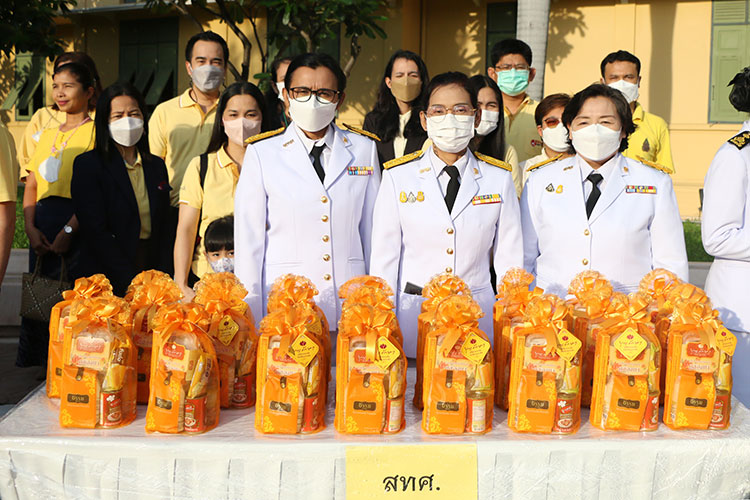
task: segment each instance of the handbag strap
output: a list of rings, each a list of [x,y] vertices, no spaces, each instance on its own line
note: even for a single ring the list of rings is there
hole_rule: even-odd
[[[63,282],[68,281],[67,278],[68,274],[67,271],[65,258],[62,256],[60,256],[61,261],[60,274],[59,285],[59,289],[63,289]]]
[[[38,255],[36,261],[34,271],[31,278],[31,283],[33,284],[39,276],[41,272],[42,262],[42,255]]]

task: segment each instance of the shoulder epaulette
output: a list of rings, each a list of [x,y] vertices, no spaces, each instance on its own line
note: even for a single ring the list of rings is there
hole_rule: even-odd
[[[651,161],[646,160],[639,156],[636,156],[636,159],[643,164],[663,172],[668,174],[672,174],[675,172],[670,168]]]
[[[282,127],[277,129],[260,133],[250,137],[245,140],[245,144],[251,144],[267,138],[275,136],[284,132],[286,127]]]
[[[750,144],[750,131],[745,131],[731,138],[728,142],[740,149],[744,148],[748,144]]]
[[[419,150],[414,152],[386,162],[384,164],[384,169],[389,169],[409,162],[420,157],[423,153],[423,150]]]
[[[563,154],[561,153],[551,158],[549,158],[529,167],[526,171],[529,172],[556,161],[562,158]]]
[[[376,141],[380,142],[381,140],[377,135],[371,132],[352,126],[348,124],[343,124],[348,130],[355,133],[372,139]]]
[[[499,167],[504,169],[508,171],[512,171],[512,166],[509,164],[503,161],[493,157],[485,155],[481,153],[475,152],[474,154],[476,158],[485,162],[491,165]]]

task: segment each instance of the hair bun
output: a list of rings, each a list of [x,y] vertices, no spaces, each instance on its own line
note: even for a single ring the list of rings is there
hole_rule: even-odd
[[[750,67],[745,67],[743,70],[735,75],[728,85],[733,87],[729,95],[729,100],[734,108],[741,112],[750,112]]]

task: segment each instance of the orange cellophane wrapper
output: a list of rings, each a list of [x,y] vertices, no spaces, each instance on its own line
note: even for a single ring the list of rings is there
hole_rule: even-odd
[[[196,295],[194,301],[199,304],[203,305],[209,317],[209,334],[213,341],[218,358],[220,373],[220,399],[222,408],[246,408],[255,405],[255,373],[258,338],[252,313],[244,301],[247,291],[236,276],[232,273],[211,273],[204,276],[195,286]]]
[[[718,317],[718,311],[714,310],[708,301],[701,301],[700,294],[691,297],[676,299],[672,315],[668,338],[666,373],[664,423],[674,429],[726,429],[729,425],[729,420],[732,384],[731,371],[732,356],[720,349],[716,336],[723,326]]]
[[[388,285],[386,281],[379,277],[367,275],[355,277],[350,279],[340,286],[338,292],[340,298],[346,300],[350,298],[355,291],[361,287],[367,287],[379,289],[384,292],[389,297],[394,295],[392,288]]]
[[[491,430],[494,407],[494,392],[493,356],[489,338],[478,326],[478,319],[483,315],[480,306],[467,295],[454,295],[442,300],[435,313],[436,320],[439,325],[428,332],[425,341],[423,362],[424,369],[422,430],[430,434],[483,434]]]
[[[534,276],[521,268],[510,268],[501,279],[493,310],[493,329],[495,352],[495,404],[504,409],[508,410],[508,384],[510,376],[511,357],[513,341],[512,335],[514,326],[522,322],[528,302],[533,298],[542,294],[542,290],[538,288],[529,291],[529,287],[534,280]]]
[[[124,299],[129,302],[132,300],[136,290],[140,287],[147,284],[164,280],[171,280],[169,274],[156,270],[146,270],[135,276],[128,287]]]
[[[47,396],[51,398],[59,398],[63,363],[63,345],[66,327],[70,320],[69,316],[72,303],[77,300],[100,296],[113,297],[112,287],[108,279],[102,274],[96,274],[89,277],[76,279],[73,290],[63,291],[63,300],[59,302],[52,308],[50,316],[49,329],[48,363],[47,367],[46,390]]]
[[[324,368],[325,353],[319,332],[321,319],[307,302],[298,302],[289,307],[270,313],[261,321],[257,371],[257,401],[255,413],[255,429],[265,434],[308,434],[318,432],[325,428],[325,394],[328,388],[328,373]]]
[[[64,427],[93,428],[111,428],[125,426],[136,418],[136,362],[134,345],[128,333],[130,315],[127,302],[113,296],[99,297],[78,300],[74,316],[68,326],[64,342],[60,405],[60,424]]]
[[[152,321],[154,334],[153,341],[149,399],[146,417],[146,432],[181,433],[192,434],[205,432],[215,427],[219,423],[220,406],[219,395],[220,387],[218,362],[211,338],[207,334],[208,316],[203,307],[195,303],[186,304],[174,303],[161,307]]]
[[[160,307],[180,301],[183,295],[176,283],[167,275],[158,271],[144,271],[133,280],[138,284],[129,288],[132,329],[131,333],[137,350],[137,374],[138,388],[137,403],[147,405],[149,396],[153,334],[152,322]]]
[[[563,357],[560,342],[570,342],[575,335],[570,330],[571,321],[570,307],[555,295],[542,295],[532,299],[527,306],[523,325],[515,326],[510,378],[508,424],[511,429],[518,432],[553,434],[573,434],[580,428],[580,394],[582,353],[582,338],[577,350],[570,351]]]
[[[421,306],[421,311],[418,317],[416,367],[417,365],[417,374],[415,384],[415,392],[413,404],[419,409],[423,409],[422,393],[423,379],[423,356],[425,339],[428,331],[436,326],[434,323],[436,307],[446,298],[453,295],[466,295],[471,297],[471,292],[469,287],[462,279],[451,273],[441,273],[432,277],[422,290],[422,295],[425,299]]]
[[[583,343],[582,349],[583,355],[581,390],[581,406],[590,407],[593,384],[594,358],[596,343],[596,335],[610,305],[614,291],[610,282],[597,271],[588,270],[580,273],[572,280],[568,292],[575,297],[568,301],[573,317],[573,332]]]
[[[606,430],[652,431],[658,429],[659,381],[661,366],[661,347],[650,319],[649,309],[650,297],[642,292],[635,292],[623,300],[621,294],[615,294],[610,308],[596,339],[596,346],[594,370],[594,383],[591,406],[590,421],[595,427]]]
[[[337,360],[335,427],[340,433],[363,434],[391,434],[401,431],[405,423],[403,408],[406,379],[406,358],[396,334],[395,311],[364,304],[351,304],[342,310],[337,343]],[[364,286],[375,292],[379,290]]]
[[[364,304],[369,305],[377,309],[385,311],[395,311],[395,306],[386,291],[378,288],[367,286],[361,286],[350,292],[342,305],[342,311],[356,304]],[[403,336],[396,317],[394,314],[393,317],[394,324],[392,327],[394,336],[400,345],[403,345]]]

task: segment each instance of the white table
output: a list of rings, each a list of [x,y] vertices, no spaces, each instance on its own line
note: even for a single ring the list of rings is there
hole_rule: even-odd
[[[124,428],[109,430],[62,429],[58,423],[59,401],[47,399],[41,387],[0,420],[0,497],[4,500],[27,499],[234,499],[325,500],[345,498],[345,449],[354,445],[377,446],[407,444],[443,444],[473,442],[477,443],[478,487],[480,499],[687,499],[738,499],[750,493],[750,411],[735,401],[730,431],[672,431],[663,425],[654,433],[606,433],[592,427],[584,411],[584,422],[577,435],[562,437],[513,434],[506,426],[506,413],[496,409],[493,432],[475,438],[423,435],[420,426],[420,414],[407,403],[407,428],[399,435],[366,437],[340,435],[333,430],[333,408],[329,408],[326,430],[313,436],[269,437],[254,432],[254,409],[221,411],[220,425],[211,432],[196,436],[175,436],[145,433],[145,406],[139,406],[137,421]],[[414,371],[409,369],[409,383],[414,381]],[[410,403],[413,389],[406,394]]]

